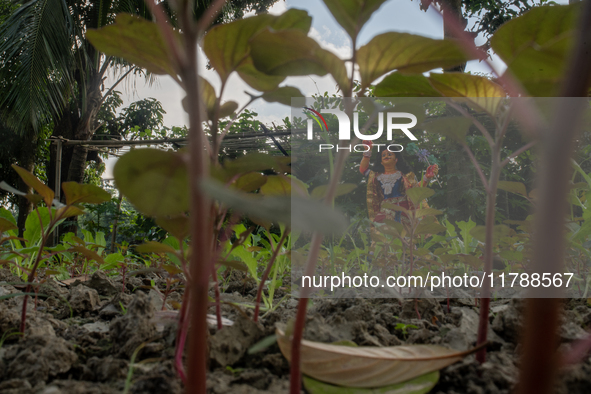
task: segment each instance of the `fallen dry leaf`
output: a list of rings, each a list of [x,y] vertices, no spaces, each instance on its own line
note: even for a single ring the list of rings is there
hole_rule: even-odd
[[[370,388],[381,387],[403,382],[430,372],[439,370],[460,360],[485,345],[461,352],[436,345],[418,345],[387,347],[355,347],[335,345],[302,340],[301,349],[301,367],[302,373],[320,381],[347,387]],[[276,333],[279,346],[284,356],[291,362],[291,339],[281,330],[277,328]]]

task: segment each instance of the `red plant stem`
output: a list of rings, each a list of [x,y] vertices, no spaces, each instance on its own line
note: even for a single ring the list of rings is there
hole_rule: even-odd
[[[42,252],[45,246],[47,239],[47,235],[42,236],[42,237],[38,252],[33,266],[27,278],[27,285],[25,291],[21,316],[20,332],[24,335],[26,326],[26,316],[28,300],[28,295],[31,290],[31,285],[35,277],[36,271],[41,259]]]
[[[534,272],[552,273],[562,272],[564,255],[566,247],[564,236],[564,218],[567,214],[566,198],[569,189],[567,175],[570,170],[570,158],[573,151],[577,126],[588,103],[587,99],[575,100],[562,99],[559,103],[551,128],[542,142],[541,168],[539,172],[539,196],[535,226],[534,241]],[[558,342],[559,312],[561,294],[556,288],[552,299],[534,298],[527,301],[520,377],[517,393],[549,394],[554,391],[554,384],[559,360],[556,350]],[[560,97],[586,97],[591,83],[591,30],[591,1],[586,1],[582,4],[576,39],[571,54],[571,59],[565,73],[565,80]],[[532,296],[540,296],[539,289],[535,287],[532,291]]]
[[[188,325],[187,312],[189,310],[190,296],[190,292],[185,284],[185,292],[184,292],[182,304],[179,316],[175,354],[175,366],[178,374],[182,381],[186,384],[187,382],[185,371],[183,363],[183,352],[188,329]]]
[[[292,339],[290,378],[290,394],[300,394],[301,388],[301,341],[303,337],[303,332],[305,324],[306,311],[310,289],[302,287],[300,291],[300,295]],[[309,254],[304,275],[311,277],[314,273],[321,243],[323,238],[321,234],[315,233],[312,240]]]
[[[221,311],[220,296],[220,292],[215,263],[213,264],[211,273],[213,282],[214,282],[215,302],[216,317],[217,325],[217,329],[220,330],[223,328],[222,321]]]
[[[268,277],[270,273],[274,263],[283,244],[286,238],[289,233],[289,229],[287,227],[273,252],[272,256],[264,272],[258,287],[257,295],[255,303],[254,322],[257,322],[258,320],[260,305],[264,284]]]
[[[497,141],[495,145],[491,148],[492,159],[491,172],[488,184],[486,213],[485,226],[486,224],[484,255],[484,267],[485,277],[491,274],[492,270],[493,256],[493,239],[495,219],[495,211],[497,186],[501,170],[500,163],[500,151],[501,141]],[[489,317],[490,296],[491,290],[490,285],[490,281],[484,280],[481,294],[480,305],[480,313],[477,337],[477,345],[484,344],[487,340]],[[486,358],[486,347],[482,347],[476,354],[476,360],[481,364],[485,362]]]

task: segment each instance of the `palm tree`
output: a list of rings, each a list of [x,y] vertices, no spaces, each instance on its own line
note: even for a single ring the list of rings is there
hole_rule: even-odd
[[[114,86],[104,92],[103,85],[107,71],[117,68],[124,71],[116,84],[136,68],[122,63],[116,59],[102,55],[83,37],[87,29],[105,26],[113,21],[115,13],[127,12],[150,18],[145,5],[142,0],[32,0],[22,6],[11,15],[0,28],[0,83],[2,87],[0,103],[5,121],[18,133],[30,127],[36,133],[42,125],[53,124],[53,135],[70,139],[87,140],[91,139],[97,126],[94,121],[101,104],[113,90]],[[77,146],[65,151],[62,170],[62,179],[81,182],[83,178],[87,153],[86,147]],[[55,178],[49,175],[50,185]]]

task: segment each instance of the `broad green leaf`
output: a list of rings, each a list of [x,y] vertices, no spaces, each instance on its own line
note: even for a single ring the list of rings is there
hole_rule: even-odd
[[[267,180],[264,185],[260,189],[260,194],[265,195],[290,195],[292,186],[289,178],[283,176],[275,175],[267,176]]]
[[[374,93],[375,97],[440,97],[441,93],[433,88],[433,86],[429,83],[429,79],[422,75],[406,75],[396,72],[394,72],[387,76],[379,83],[375,86]]]
[[[277,102],[286,105],[291,106],[291,99],[294,97],[304,97],[300,90],[294,87],[288,86],[283,86],[285,87],[280,87],[273,91],[265,92],[262,96],[263,99],[268,102]]]
[[[12,167],[19,175],[26,184],[37,192],[43,199],[47,206],[47,207],[51,207],[54,197],[54,191],[44,184],[34,175],[25,169],[13,164]]]
[[[582,241],[586,239],[589,234],[591,234],[591,220],[586,220],[576,232],[571,236],[571,240],[576,241]]]
[[[17,224],[16,220],[13,215],[10,211],[3,207],[0,207],[0,218],[2,218],[6,220],[15,225]]]
[[[49,212],[47,207],[40,207],[35,210],[29,213],[25,221],[25,229],[23,233],[23,237],[26,241],[26,246],[31,247],[37,245],[41,239],[42,235],[42,231],[41,224],[39,218],[40,218],[43,225],[43,230],[46,231],[48,226],[50,222],[50,217]],[[37,213],[38,210],[39,216]]]
[[[232,208],[244,214],[260,219],[288,225],[293,229],[309,232],[317,231],[324,234],[340,234],[347,228],[347,221],[340,213],[319,202],[295,196],[261,197],[234,191],[213,180],[206,180],[201,183],[202,189],[212,197]]]
[[[299,76],[312,74],[323,76],[330,72],[342,91],[348,91],[349,83],[345,63],[331,52],[322,49],[318,43],[300,30],[290,29],[291,30],[272,31],[267,29],[256,35],[251,42],[251,54],[254,65],[258,70],[266,74],[278,76]]]
[[[442,232],[446,230],[446,227],[438,223],[428,223],[420,222],[417,227],[414,233],[415,235],[430,234],[436,234]]]
[[[222,181],[229,181],[236,175],[256,171],[270,170],[271,169],[277,172],[289,172],[290,170],[289,164],[291,163],[291,157],[278,157],[260,153],[251,153],[234,160],[225,160],[221,169],[217,167],[212,168],[212,175],[213,177]]]
[[[1,234],[10,230],[14,230],[19,228],[15,225],[15,224],[8,220],[0,217],[0,234]]]
[[[336,20],[344,29],[354,41],[362,28],[372,15],[387,0],[323,0],[325,4]]]
[[[147,242],[136,246],[135,248],[136,252],[141,253],[158,253],[156,254],[165,253],[171,253],[175,254],[177,251],[173,247],[158,242],[152,241]]]
[[[558,86],[562,81],[568,58],[574,41],[573,34],[581,8],[581,3],[577,3],[567,6],[551,6],[535,7],[523,15],[506,23],[499,28],[491,39],[491,46],[494,51],[508,66],[507,72],[513,74],[524,86],[531,95],[535,97],[552,96],[558,93]]]
[[[115,23],[97,30],[89,29],[86,33],[86,37],[99,51],[111,56],[122,58],[154,74],[168,74],[176,78],[178,71],[169,59],[169,51],[157,25],[145,19],[122,13],[117,15]],[[180,44],[181,39],[178,33],[174,32],[175,37]]]
[[[498,243],[501,238],[509,236],[512,230],[508,226],[502,225],[495,225],[493,229],[493,244]],[[479,241],[484,243],[486,234],[486,226],[475,226],[470,232],[471,235]]]
[[[58,217],[64,219],[70,217],[77,216],[85,214],[85,211],[75,206],[66,206],[60,208],[56,210],[56,217]]]
[[[504,250],[500,252],[500,256],[508,260],[512,261],[521,262],[523,259],[523,255],[520,251]]]
[[[513,193],[528,197],[527,196],[527,193],[526,188],[524,184],[520,182],[504,181],[498,181],[498,189],[504,190]]]
[[[399,211],[404,213],[409,214],[410,210],[396,204],[387,202],[383,202],[381,205],[381,208],[383,208],[394,211]]]
[[[286,78],[282,76],[273,76],[265,74],[257,70],[254,66],[252,58],[249,55],[236,70],[240,77],[251,87],[259,91],[271,91],[277,88],[280,83]]]
[[[248,267],[243,262],[235,260],[227,260],[221,261],[222,260],[218,261],[218,264],[221,265],[234,269],[239,270],[244,272],[248,272]]]
[[[216,95],[215,90],[211,84],[205,78],[199,77],[199,82],[202,93],[203,100],[204,106],[208,115],[211,118],[210,114],[212,114],[214,110],[216,99]],[[187,113],[188,111],[187,107],[186,109]]]
[[[186,164],[182,154],[174,152],[167,152],[155,149],[138,149],[130,152],[121,157],[116,163],[113,171],[117,187],[120,191],[139,211],[149,216],[177,216],[189,210],[189,196]]]
[[[466,101],[470,106],[478,110],[482,109],[493,115],[497,113],[499,107],[506,95],[506,93],[501,86],[484,77],[462,73],[450,73],[436,74],[432,73],[429,78],[430,84],[444,96],[449,97],[461,97],[466,99],[457,99],[453,101]]]
[[[223,83],[227,80],[230,74],[234,71],[244,62],[249,63],[248,57],[250,52],[249,40],[260,31],[268,27],[278,30],[283,29],[298,29],[306,35],[311,25],[311,17],[304,10],[291,9],[279,16],[264,14],[238,20],[229,23],[216,25],[208,31],[203,41],[203,49],[212,66],[218,73]]]
[[[414,187],[405,191],[407,196],[412,202],[416,206],[418,206],[420,202],[432,196],[435,192],[434,190],[426,187]]]
[[[219,119],[230,116],[238,109],[238,103],[237,103],[233,101],[228,101],[221,105],[219,110],[218,117]],[[212,112],[209,116],[210,120],[214,118],[215,114]]]
[[[260,188],[264,185],[268,177],[259,172],[250,172],[240,176],[231,186],[246,193],[254,191]]]
[[[108,192],[97,186],[89,184],[79,184],[75,182],[64,182],[62,185],[62,189],[66,198],[66,203],[69,205],[80,203],[84,203],[99,204],[110,200],[111,196]]]
[[[443,212],[432,208],[421,208],[415,210],[415,215],[418,219],[419,218],[426,216],[435,216],[443,214]]]
[[[378,388],[354,388],[338,386],[333,385],[315,380],[306,376],[303,377],[304,386],[309,394],[393,394],[425,394],[430,392],[439,379],[439,372],[435,371],[401,383]]]
[[[461,352],[436,345],[417,345],[382,347],[359,346],[359,347],[342,346],[302,340],[301,345],[301,367],[302,373],[316,380],[347,387],[366,388],[382,387],[404,382],[441,369],[458,361],[477,350],[473,349]],[[280,350],[287,359],[291,361],[291,337],[278,328],[276,334]]]
[[[470,232],[477,224],[470,219],[467,222],[461,221],[456,222],[456,224],[460,229],[460,233],[464,246],[464,253],[468,253],[470,248],[470,244],[472,241],[472,236]]]
[[[470,254],[457,254],[454,256],[458,257],[460,261],[476,269],[482,269],[483,265],[483,260],[482,260],[474,255]]]
[[[157,225],[158,225],[178,239],[183,239],[188,236],[190,231],[190,227],[189,218],[183,214],[178,216],[170,217],[157,217],[155,220]]]
[[[428,132],[441,134],[462,144],[465,144],[465,138],[469,129],[472,125],[472,121],[470,119],[463,117],[445,117],[429,122],[423,124],[423,129]]]
[[[119,267],[123,261],[124,263],[125,258],[121,253],[117,252],[112,254],[107,255],[100,266],[101,270],[108,270]]]
[[[389,32],[375,36],[370,42],[358,49],[357,58],[363,88],[367,87],[374,81],[392,70],[407,74],[419,74],[437,68],[447,68],[464,63],[469,59],[460,48],[457,43],[451,40],[436,40],[421,36],[396,32]]]
[[[83,255],[87,260],[91,261],[93,260],[100,264],[101,266],[105,264],[105,260],[94,251],[83,246],[74,246],[67,250],[79,253]]]
[[[358,185],[349,183],[346,183],[337,185],[336,193],[335,194],[335,198],[349,193],[356,189]],[[314,199],[320,199],[324,198],[326,194],[328,189],[328,185],[322,185],[317,187],[312,191],[311,196]]]

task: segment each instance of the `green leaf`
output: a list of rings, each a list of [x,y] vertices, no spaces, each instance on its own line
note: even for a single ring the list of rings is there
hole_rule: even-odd
[[[122,13],[117,15],[115,23],[97,30],[89,29],[86,33],[86,38],[100,51],[108,55],[118,57],[158,75],[168,74],[176,78],[178,71],[169,59],[169,51],[157,25],[145,19]],[[177,42],[181,42],[180,34],[173,32]]]
[[[493,244],[498,243],[501,238],[509,236],[512,230],[507,226],[503,225],[495,225],[493,229]],[[485,226],[475,226],[470,232],[471,235],[479,241],[483,243],[485,242],[486,228]]]
[[[406,33],[388,32],[376,36],[367,44],[358,49],[357,58],[363,88],[367,87],[374,81],[392,70],[407,74],[419,74],[437,68],[447,68],[464,63],[469,59],[460,48],[456,42],[451,40],[436,40],[421,36]]]
[[[336,193],[335,194],[335,198],[349,193],[356,189],[358,185],[349,183],[346,183],[337,185]],[[328,190],[328,185],[322,185],[317,187],[312,191],[311,196],[314,199],[320,199],[324,198]]]
[[[238,109],[238,103],[237,103],[233,101],[228,101],[221,105],[219,111],[219,119],[230,116]],[[210,119],[213,119],[215,114],[212,112],[209,116]]]
[[[26,184],[37,192],[43,199],[47,206],[47,207],[51,207],[54,197],[54,191],[44,184],[34,175],[25,169],[13,164],[12,167],[19,175]]]
[[[264,14],[238,20],[229,23],[216,25],[208,31],[203,41],[203,49],[212,66],[218,73],[223,83],[227,80],[230,74],[234,71],[244,62],[248,64],[248,58],[250,51],[249,40],[263,29],[270,27],[276,30],[292,28],[307,34],[311,25],[311,17],[304,10],[291,9],[279,16]]]
[[[272,31],[267,29],[255,36],[251,42],[251,54],[254,65],[258,70],[266,74],[278,76],[303,76],[311,74],[323,76],[330,72],[342,91],[348,91],[349,83],[345,63],[331,52],[322,49],[318,43],[303,32],[295,29],[276,31]]]
[[[50,222],[50,217],[49,212],[47,207],[40,207],[33,211],[28,214],[25,223],[25,229],[23,235],[27,247],[31,247],[37,245],[41,239],[42,235],[42,230],[39,218],[40,217],[43,224],[43,229],[46,230]],[[39,216],[37,213],[38,210]]]
[[[394,203],[384,202],[381,204],[381,208],[389,209],[390,210],[395,211],[399,211],[409,215],[410,211],[410,210],[407,209]]]
[[[0,234],[1,234],[7,231],[12,230],[18,229],[18,228],[15,224],[8,220],[0,217]]]
[[[502,87],[486,78],[478,76],[462,73],[450,73],[436,74],[432,73],[429,78],[430,84],[444,96],[449,97],[461,97],[466,99],[457,99],[453,101],[466,102],[473,108],[477,110],[485,110],[490,114],[495,115],[507,94]]]
[[[386,0],[323,0],[325,4],[336,20],[344,29],[354,41],[362,28],[372,15]]]
[[[277,88],[280,83],[286,78],[282,76],[273,76],[262,73],[255,68],[252,58],[249,55],[236,70],[240,77],[251,87],[259,91],[271,91]]]
[[[521,262],[523,259],[523,255],[520,251],[504,250],[500,252],[500,256],[504,258],[505,259],[512,261]]]
[[[440,224],[435,222],[431,223],[428,223],[420,222],[417,227],[414,233],[415,235],[430,234],[436,234],[441,232],[446,231],[446,227]]]
[[[464,253],[468,253],[470,246],[469,246],[472,241],[472,236],[470,232],[477,224],[470,219],[467,222],[461,221],[456,222],[456,224],[460,230],[460,234],[462,238],[464,246]]]
[[[148,241],[148,242],[136,246],[135,248],[136,252],[141,253],[158,253],[156,254],[165,253],[169,253],[176,254],[177,251],[172,247],[155,241]]]
[[[231,208],[243,213],[260,219],[288,225],[294,230],[299,230],[309,232],[317,231],[324,234],[339,234],[346,230],[347,222],[343,215],[326,205],[312,200],[294,196],[267,197],[263,198],[230,190],[218,182],[211,180],[206,180],[201,183],[202,189],[208,194]]]
[[[183,214],[179,216],[171,217],[157,217],[155,220],[157,225],[158,225],[178,239],[183,239],[188,236],[190,231],[190,227],[189,218]]]
[[[513,193],[521,195],[527,197],[527,193],[526,188],[524,184],[520,182],[504,181],[498,181],[498,189],[504,190]]]
[[[100,264],[101,266],[105,264],[105,260],[94,251],[87,248],[83,246],[72,246],[68,251],[76,252],[82,254],[87,260],[91,261],[93,260]]]
[[[267,176],[267,180],[264,185],[260,189],[260,194],[265,195],[291,195],[291,190],[292,186],[289,178],[283,176],[275,175]]]
[[[265,92],[262,96],[263,99],[268,102],[277,102],[286,105],[291,106],[291,99],[295,97],[304,97],[300,90],[294,87],[288,86],[283,86],[285,87],[280,87],[273,91]]]
[[[85,211],[75,206],[65,206],[56,210],[56,217],[63,219],[70,217],[77,216],[85,214]]]
[[[426,216],[435,216],[443,214],[443,212],[432,208],[421,208],[415,210],[415,215],[418,219],[419,218]]]
[[[384,78],[380,83],[375,86],[374,93],[375,97],[440,97],[441,93],[433,88],[433,86],[429,83],[429,79],[422,75],[406,75],[396,72],[394,72]]]
[[[423,124],[424,131],[441,134],[462,144],[465,144],[465,137],[469,129],[472,125],[472,121],[468,118],[457,116],[459,117],[448,117],[442,118],[429,122]]]
[[[277,342],[277,338],[274,334],[264,338],[249,348],[247,352],[250,356],[250,354],[255,354],[265,350]]]
[[[138,149],[127,153],[118,160],[113,171],[117,188],[142,213],[149,216],[176,216],[188,211],[189,203],[188,178],[186,164],[182,154],[174,152],[167,152],[155,149]]]
[[[230,180],[236,175],[255,171],[272,170],[279,172],[289,172],[290,170],[289,164],[291,163],[291,157],[278,157],[260,153],[251,153],[234,160],[226,160],[223,164],[223,168],[212,168],[212,176],[215,178],[225,182]]]
[[[231,186],[246,193],[254,191],[260,188],[264,185],[268,177],[259,172],[250,172],[240,176]]]
[[[432,196],[435,192],[434,190],[426,187],[414,187],[405,191],[407,196],[412,202],[415,206],[419,206],[420,202]]]
[[[581,3],[576,3],[568,6],[551,6],[535,7],[523,15],[508,22],[501,26],[491,39],[491,46],[494,51],[508,66],[507,72],[513,74],[523,85],[533,97],[555,96],[558,92],[558,86],[562,82],[568,58],[574,41],[573,36],[575,26],[581,11]]]
[[[99,204],[110,200],[111,196],[108,192],[97,186],[89,184],[79,184],[75,182],[64,182],[62,185],[62,189],[66,198],[66,203],[69,205],[80,203],[84,203]]]
[[[309,394],[422,394],[429,393],[431,389],[435,386],[439,379],[439,371],[436,371],[414,378],[405,382],[400,383],[379,388],[353,388],[337,386],[315,380],[307,376],[303,377],[304,386]]]
[[[217,264],[221,265],[234,269],[239,270],[244,272],[248,272],[248,267],[243,262],[235,260],[221,260],[217,262],[219,263]]]

